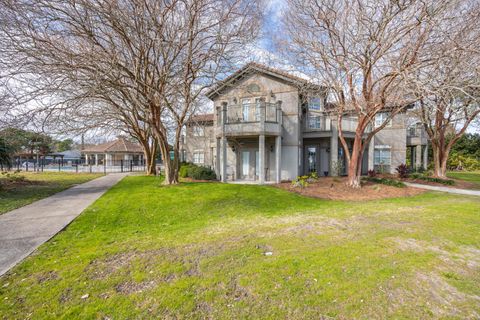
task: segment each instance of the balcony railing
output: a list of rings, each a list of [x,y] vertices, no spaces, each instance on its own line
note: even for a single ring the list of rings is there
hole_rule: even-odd
[[[324,115],[313,115],[315,116],[310,115],[307,120],[306,127],[307,130],[318,131],[331,131],[331,120],[328,116]]]
[[[278,123],[278,112],[277,105],[272,103],[265,103],[264,107],[259,103],[248,103],[250,104],[232,105],[227,106],[226,119],[227,124],[241,123],[245,123],[260,122],[263,115],[263,112],[265,117],[265,122],[269,122]]]
[[[332,131],[332,121],[336,121],[329,116],[325,114],[309,114],[305,126],[307,131]],[[358,122],[355,118],[349,117],[342,117],[342,132],[355,132],[358,126]],[[371,130],[370,124],[364,132],[370,132]]]

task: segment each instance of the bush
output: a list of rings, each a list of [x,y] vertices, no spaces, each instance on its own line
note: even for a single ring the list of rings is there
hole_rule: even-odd
[[[179,170],[179,175],[181,178],[185,178],[188,177],[188,171],[191,167],[195,166],[194,164],[186,163],[182,163]]]
[[[397,172],[399,177],[402,178],[407,178],[408,176],[408,168],[406,164],[401,164],[395,168]]]
[[[372,182],[386,185],[395,187],[402,188],[406,186],[403,182],[392,179],[382,178],[370,177],[364,178],[365,181],[369,181]]]
[[[304,188],[308,186],[308,179],[311,177],[307,176],[299,176],[294,180],[292,182],[292,187],[297,187]]]
[[[216,180],[216,176],[215,172],[211,169],[207,167],[200,166],[190,163],[182,163],[179,170],[179,177],[184,178],[191,178],[197,180]]]
[[[480,160],[476,159],[475,157],[466,155],[462,155],[458,153],[452,153],[449,158],[447,163],[447,167],[451,170],[462,170],[471,171],[480,170]]]
[[[197,180],[215,180],[216,176],[215,172],[211,169],[206,167],[198,166],[191,166],[187,171],[187,176],[191,178]]]

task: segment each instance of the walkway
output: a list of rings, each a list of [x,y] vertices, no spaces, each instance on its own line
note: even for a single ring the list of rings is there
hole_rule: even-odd
[[[0,275],[2,275],[30,254],[37,248],[63,229],[73,220],[86,208],[101,196],[111,187],[117,183],[128,174],[120,173],[118,174],[110,174],[68,189],[49,197],[35,202],[31,204],[0,215]]]
[[[450,193],[466,195],[480,196],[480,190],[470,190],[454,188],[437,186],[426,185],[414,183],[410,183],[404,182],[408,186],[425,189],[430,190],[445,192]]]

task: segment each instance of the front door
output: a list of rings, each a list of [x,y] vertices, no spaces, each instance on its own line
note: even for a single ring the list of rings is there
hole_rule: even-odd
[[[317,146],[307,146],[305,149],[305,174],[309,174],[313,172],[318,172],[318,150]]]
[[[243,150],[241,153],[241,161],[240,165],[241,171],[241,178],[244,180],[255,180],[258,175],[258,169],[257,171],[258,163],[257,165],[258,159],[258,151],[247,149],[248,150]]]

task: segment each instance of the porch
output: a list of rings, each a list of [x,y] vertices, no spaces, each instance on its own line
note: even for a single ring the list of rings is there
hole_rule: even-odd
[[[281,167],[281,136],[272,136],[258,135],[260,136],[242,137],[225,137],[217,139],[217,163],[215,167],[217,168],[217,174],[220,178],[222,182],[249,183],[255,184],[274,183],[280,183],[281,179],[281,170],[276,170]]]

